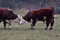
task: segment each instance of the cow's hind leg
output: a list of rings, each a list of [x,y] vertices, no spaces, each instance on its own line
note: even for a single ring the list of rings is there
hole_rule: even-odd
[[[31,29],[36,29],[34,27],[36,23],[36,20],[32,20]]]

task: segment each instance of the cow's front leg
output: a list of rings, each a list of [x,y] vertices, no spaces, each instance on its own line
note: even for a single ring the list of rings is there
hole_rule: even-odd
[[[3,21],[4,27],[5,30],[6,28],[6,21]]]
[[[6,23],[10,25],[11,25],[11,21],[10,20],[6,20]]]
[[[36,23],[36,20],[32,20],[31,29],[36,29],[34,27]]]
[[[54,22],[54,19],[51,20],[51,25],[50,30],[52,30]]]
[[[47,19],[46,22],[46,27],[45,29],[46,31],[50,23],[50,20]]]

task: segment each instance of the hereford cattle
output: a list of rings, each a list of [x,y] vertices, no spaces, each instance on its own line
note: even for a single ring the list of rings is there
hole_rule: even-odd
[[[20,23],[17,21],[21,20],[19,19],[19,15],[15,14],[12,10],[6,9],[2,8],[4,9],[0,8],[0,22],[3,22],[4,26],[4,30],[6,27],[7,22],[10,26],[11,25],[10,21],[11,22],[10,20],[14,20],[15,22]]]
[[[51,24],[50,31],[52,29],[54,22],[54,7],[50,7],[48,8],[42,8],[37,10],[29,11],[28,13],[21,17],[20,22],[20,24],[23,24],[25,21],[33,23],[30,25],[32,26],[31,29],[34,29],[33,25],[34,27],[36,23],[38,21],[46,21],[46,29],[45,27],[46,31],[49,25],[50,24]],[[45,17],[45,18],[44,19],[44,17]],[[23,20],[22,21],[22,19],[23,19]]]

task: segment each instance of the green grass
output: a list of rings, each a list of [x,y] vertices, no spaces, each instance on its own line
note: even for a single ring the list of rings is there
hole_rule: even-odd
[[[35,30],[31,30],[30,28],[30,26],[31,28],[30,23],[27,23],[23,25],[19,25],[12,22],[12,25],[10,26],[11,28],[8,27],[8,25],[7,25],[7,29],[2,29],[4,28],[2,22],[0,25],[0,40],[60,40],[60,15],[57,16],[59,16],[56,20],[55,18],[55,23],[53,29],[54,30],[45,30],[44,27],[45,29],[45,24],[42,23],[44,22],[37,22],[36,27],[35,25]]]

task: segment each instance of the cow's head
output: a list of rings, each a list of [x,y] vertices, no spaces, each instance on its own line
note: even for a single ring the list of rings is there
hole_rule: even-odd
[[[28,22],[31,22],[31,16],[32,18],[31,12],[29,12],[23,16],[23,19]]]
[[[31,19],[28,17],[23,17],[24,20],[28,22],[31,22]]]
[[[17,23],[21,25],[27,22],[22,18],[24,17],[17,15],[19,16],[15,19],[15,23]]]

